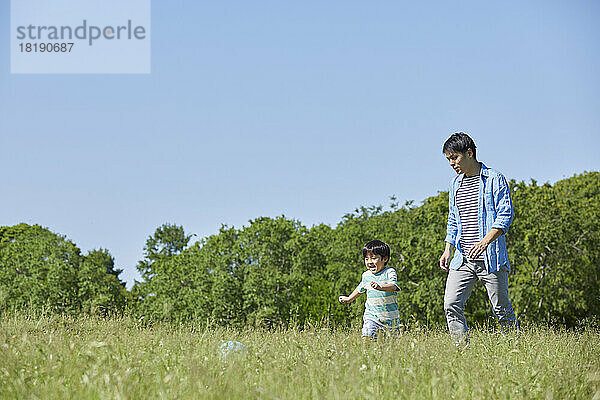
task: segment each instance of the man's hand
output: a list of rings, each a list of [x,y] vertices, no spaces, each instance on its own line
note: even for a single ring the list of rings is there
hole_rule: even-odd
[[[343,296],[339,296],[339,299],[340,303],[348,303],[352,301],[349,296],[345,296],[341,295]]]
[[[485,239],[480,242],[474,244],[471,248],[467,254],[467,257],[471,259],[475,259],[485,251],[489,244],[490,243],[485,240]]]
[[[476,258],[483,253],[487,249],[488,245],[494,241],[504,233],[502,229],[498,228],[492,228],[485,236],[482,241],[477,243],[473,245],[467,254],[467,257],[472,259]]]
[[[376,282],[371,282],[370,285],[373,289],[380,290],[382,290],[381,286]]]
[[[450,249],[446,249],[443,253],[439,260],[440,266],[441,269],[447,272],[448,272],[449,268],[450,254]]]

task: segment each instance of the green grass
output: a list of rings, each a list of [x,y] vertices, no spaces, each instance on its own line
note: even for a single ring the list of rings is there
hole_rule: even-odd
[[[406,331],[401,336],[373,342],[364,342],[360,337],[360,330],[292,329],[270,332],[254,329],[237,331],[217,328],[196,330],[189,326],[156,325],[148,328],[129,318],[104,320],[95,318],[35,317],[5,314],[0,320],[0,399],[253,399],[369,399],[373,398],[394,399],[518,399],[522,398],[559,399],[571,398],[600,399],[600,332],[593,328],[565,331],[536,327],[523,329],[520,335],[504,336],[493,330],[472,331],[471,344],[465,348],[457,348],[450,343],[445,331],[430,330]],[[240,340],[248,349],[221,359],[217,349],[225,340]]]

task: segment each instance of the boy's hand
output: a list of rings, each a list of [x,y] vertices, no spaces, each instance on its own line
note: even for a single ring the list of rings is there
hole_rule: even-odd
[[[350,302],[350,298],[349,296],[345,296],[341,295],[343,296],[339,296],[339,299],[340,303],[346,303]]]
[[[372,288],[377,290],[381,290],[381,286],[376,282],[371,282],[370,284]]]

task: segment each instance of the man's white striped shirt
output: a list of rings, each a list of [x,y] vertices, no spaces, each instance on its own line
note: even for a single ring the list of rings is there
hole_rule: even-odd
[[[459,212],[462,229],[460,240],[460,244],[463,254],[466,255],[472,246],[479,241],[478,216],[478,201],[479,185],[481,180],[479,174],[472,177],[463,176],[461,184],[456,193],[456,202]],[[475,259],[478,260],[483,260],[483,253]]]

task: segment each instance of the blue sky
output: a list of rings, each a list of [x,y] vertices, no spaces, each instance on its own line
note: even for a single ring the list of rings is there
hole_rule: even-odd
[[[10,75],[9,2],[0,4],[0,166],[3,171],[0,224],[37,223],[74,241],[84,252],[100,247],[109,249],[128,284],[133,283],[146,238],[163,222],[177,223],[199,238],[216,233],[222,224],[240,227],[256,217],[285,215],[309,226],[320,223],[337,224],[343,215],[361,205],[388,204],[390,195],[419,202],[446,189],[453,172],[441,154],[441,143],[453,132],[466,131],[477,141],[479,158],[511,179],[551,182],[600,167],[600,3],[595,1],[467,2],[402,2],[308,1],[300,3],[258,0],[253,2],[152,2],[152,74],[141,75]]]

